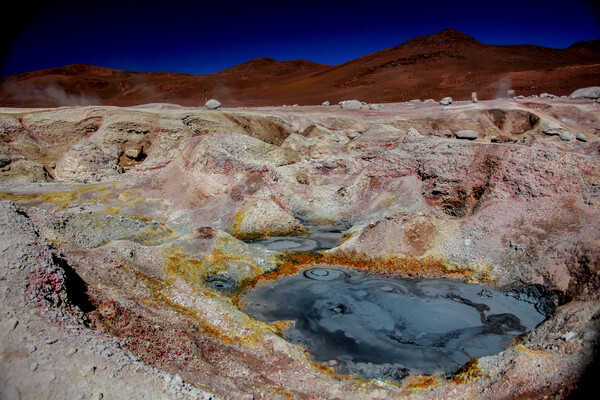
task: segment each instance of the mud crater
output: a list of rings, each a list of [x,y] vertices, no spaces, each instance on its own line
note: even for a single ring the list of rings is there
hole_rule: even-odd
[[[289,320],[294,322],[284,335],[289,341],[305,346],[315,361],[331,364],[339,373],[356,375],[369,379],[379,378],[400,381],[411,374],[453,373],[471,359],[495,354],[503,350],[514,336],[529,331],[546,319],[550,310],[542,293],[519,290],[502,292],[485,286],[447,279],[386,279],[342,267],[318,266],[292,276],[288,276],[253,289],[245,294],[240,304],[243,311],[265,322]]]

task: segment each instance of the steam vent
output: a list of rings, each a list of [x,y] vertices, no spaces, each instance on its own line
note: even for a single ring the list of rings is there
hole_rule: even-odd
[[[50,108],[0,108],[0,399],[553,399],[576,398],[597,376],[596,357],[600,328],[600,106],[594,99],[549,96],[488,100],[415,101],[403,103],[369,104],[359,101],[319,106],[233,108],[225,101],[216,110],[160,103],[132,107],[90,106]]]

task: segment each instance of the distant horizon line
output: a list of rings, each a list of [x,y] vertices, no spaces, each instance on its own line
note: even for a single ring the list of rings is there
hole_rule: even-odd
[[[155,71],[127,69],[123,69],[115,67],[96,64],[80,63],[74,63],[55,66],[49,66],[44,68],[25,71],[7,75],[0,75],[0,79],[41,71],[52,69],[58,69],[73,66],[87,66],[113,70],[123,72],[158,74],[170,73],[175,74],[201,76],[206,75],[217,74],[240,65],[256,60],[263,59],[269,59],[278,62],[305,61],[329,67],[339,66],[365,56],[397,47],[415,39],[437,35],[443,32],[450,31],[454,31],[470,37],[482,44],[490,46],[532,46],[557,50],[566,50],[578,44],[600,41],[600,38],[580,41],[575,42],[566,47],[555,47],[530,43],[519,43],[505,44],[487,43],[481,42],[476,38],[470,35],[452,28],[447,28],[434,33],[424,35],[416,36],[394,46],[388,47],[347,60],[337,64],[327,64],[304,58],[298,58],[281,60],[268,56],[257,56],[214,72],[199,73],[183,72],[179,72],[171,70]]]

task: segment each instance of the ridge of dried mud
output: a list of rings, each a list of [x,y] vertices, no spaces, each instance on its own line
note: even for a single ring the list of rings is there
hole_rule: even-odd
[[[386,104],[380,111],[344,110],[334,107],[270,107],[209,111],[192,108],[138,107],[84,107],[49,109],[0,109],[0,297],[0,398],[221,398],[225,399],[280,398],[415,398],[564,398],[574,391],[593,364],[600,327],[600,104],[591,101],[562,99],[526,99],[455,103],[445,108],[435,104]],[[396,277],[451,277],[501,288],[521,288],[524,298],[548,297],[549,318],[535,329],[514,339],[508,348],[497,355],[471,360],[455,373],[408,377],[399,384],[338,375],[327,365],[313,363],[305,350],[282,339],[285,322],[262,323],[241,312],[237,306],[239,290],[320,264],[339,265]],[[316,223],[345,231],[341,245],[324,252],[272,252],[241,241],[277,235],[303,235]],[[456,139],[454,132],[468,128],[480,133],[475,141]],[[544,132],[550,129],[571,133],[571,141]],[[574,138],[583,133],[588,141]]]

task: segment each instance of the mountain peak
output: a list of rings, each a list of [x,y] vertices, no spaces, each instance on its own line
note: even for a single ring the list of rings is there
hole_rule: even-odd
[[[255,58],[225,70],[221,72],[241,74],[256,74],[254,73],[272,75],[285,75],[294,72],[316,70],[326,66],[325,65],[302,59],[283,61],[278,61],[268,57],[258,57],[260,58]]]
[[[466,44],[481,44],[479,41],[468,35],[451,28],[449,28],[442,31],[432,34],[421,36],[407,41],[401,46],[412,47],[419,47],[428,46],[441,47],[449,45]]]

